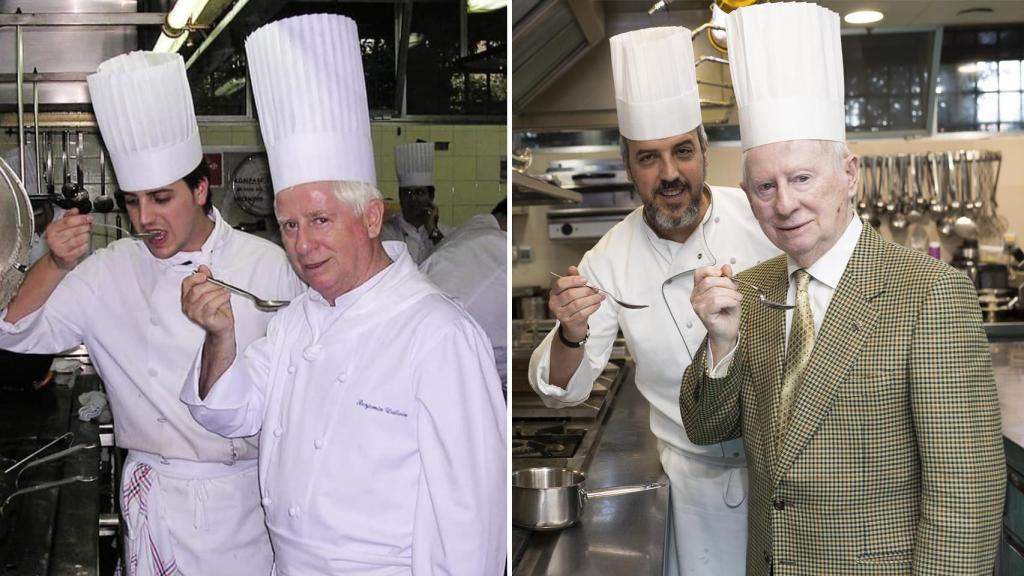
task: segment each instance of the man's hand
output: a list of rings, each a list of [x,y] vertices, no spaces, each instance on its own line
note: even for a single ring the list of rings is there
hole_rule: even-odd
[[[587,286],[588,280],[580,275],[576,266],[570,266],[568,270],[568,276],[556,279],[551,287],[549,295],[549,309],[560,323],[563,334],[569,340],[575,342],[581,341],[587,336],[588,326],[588,318],[597,311],[604,299],[604,295]]]
[[[234,334],[234,321],[232,308],[230,302],[230,294],[227,290],[206,281],[212,274],[206,265],[201,265],[197,272],[185,278],[182,283],[182,294],[181,298],[182,310],[188,318],[204,329],[210,336],[221,337]]]
[[[46,239],[49,249],[48,258],[61,270],[69,273],[88,252],[92,217],[87,215],[80,215],[77,207],[68,211],[63,219],[50,223],[45,232]]]
[[[424,204],[423,209],[425,216],[425,220],[424,225],[427,231],[432,234],[438,230],[439,212],[437,207],[429,201]]]
[[[715,359],[720,359],[733,349],[738,339],[742,296],[733,281],[729,278],[733,273],[730,265],[726,264],[720,268],[712,266],[697,268],[694,279],[695,286],[690,299],[692,307],[706,328],[712,353]]]

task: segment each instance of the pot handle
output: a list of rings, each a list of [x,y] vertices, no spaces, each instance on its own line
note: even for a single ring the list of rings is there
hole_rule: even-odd
[[[584,500],[591,498],[595,498],[628,494],[662,488],[667,484],[655,481],[637,485],[626,485],[603,488],[591,490],[580,488],[581,499]]]

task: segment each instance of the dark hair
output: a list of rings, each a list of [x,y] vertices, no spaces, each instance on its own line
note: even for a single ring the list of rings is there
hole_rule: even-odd
[[[209,189],[209,183],[211,171],[208,163],[204,157],[200,161],[196,168],[182,178],[185,183],[191,191],[195,192],[201,181],[205,179],[208,185],[207,199],[203,206],[204,212],[209,215],[213,209],[212,197],[212,193]]]
[[[197,189],[201,181],[204,179],[209,183],[210,173],[210,167],[204,157],[197,166],[188,174],[182,178],[188,188],[193,192]],[[113,194],[120,212],[127,212],[127,207],[124,198],[124,191],[118,190]],[[208,215],[211,213],[213,207],[212,198],[212,193],[208,190],[207,199],[203,206],[204,213]]]
[[[503,199],[491,210],[491,215],[498,217],[505,218],[507,214],[507,199]]]

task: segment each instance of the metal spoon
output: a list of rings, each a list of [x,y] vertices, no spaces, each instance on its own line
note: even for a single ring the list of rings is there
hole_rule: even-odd
[[[159,234],[159,232],[150,232],[132,233],[125,228],[109,224],[97,222],[93,222],[93,226],[100,226],[117,230],[121,231],[133,237],[140,238],[147,238],[155,236]]]
[[[631,304],[620,300],[613,294],[603,289],[592,284],[587,284],[587,287],[605,294],[611,298],[615,302],[621,306],[628,309],[641,309],[649,307],[648,305]],[[565,277],[552,272],[549,273],[556,278],[563,278]]]
[[[779,310],[789,310],[795,308],[795,305],[776,302],[768,299],[762,289],[751,283],[737,278],[734,276],[725,276],[736,283],[745,285],[752,289],[758,293],[758,300],[768,308]]]
[[[207,277],[207,281],[211,283],[226,289],[249,299],[253,302],[256,308],[262,311],[275,311],[289,305],[291,301],[285,300],[262,299],[244,290],[211,277]]]

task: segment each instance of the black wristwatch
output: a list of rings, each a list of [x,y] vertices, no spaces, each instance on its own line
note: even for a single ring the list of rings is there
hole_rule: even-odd
[[[589,337],[589,328],[586,335],[581,341],[577,342],[573,342],[567,339],[563,332],[563,327],[560,323],[558,330],[558,336],[563,345],[570,348],[579,348],[584,345],[587,341]]]

